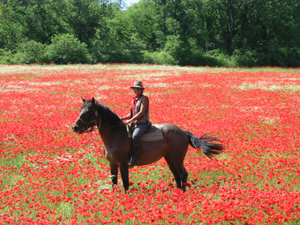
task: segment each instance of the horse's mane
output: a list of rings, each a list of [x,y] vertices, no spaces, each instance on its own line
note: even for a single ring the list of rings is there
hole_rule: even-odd
[[[105,105],[96,101],[95,102],[96,106],[99,110],[99,114],[100,112],[103,119],[104,120],[109,121],[110,125],[117,125],[121,123],[119,122],[122,122],[118,115],[110,109]]]

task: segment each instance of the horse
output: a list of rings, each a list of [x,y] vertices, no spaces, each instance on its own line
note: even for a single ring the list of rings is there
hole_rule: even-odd
[[[126,126],[115,112],[111,110],[105,105],[96,101],[94,98],[87,100],[82,98],[83,103],[80,114],[72,128],[74,132],[80,134],[91,131],[96,125],[104,145],[103,152],[109,162],[112,179],[112,186],[117,185],[118,181],[118,170],[120,169],[123,185],[125,192],[129,189],[129,167],[127,161],[130,157],[132,153],[132,139],[128,137],[128,132]],[[193,148],[202,150],[204,154],[210,158],[224,151],[224,145],[218,139],[213,136],[206,134],[200,137],[195,136],[191,132],[184,130],[173,124],[169,123],[158,124],[160,125],[163,136],[162,140],[147,142],[141,141],[141,151],[139,161],[139,166],[151,164],[159,160],[164,157],[175,179],[178,188],[185,192],[188,174],[183,162],[190,144]]]

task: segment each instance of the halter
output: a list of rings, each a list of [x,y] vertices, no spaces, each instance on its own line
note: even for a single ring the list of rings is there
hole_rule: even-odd
[[[95,119],[89,122],[87,122],[80,118],[77,119],[77,121],[81,121],[84,125],[94,122],[94,125],[90,127],[90,129],[84,132],[86,132],[86,133],[95,131],[96,130],[100,131],[101,125],[101,117],[100,115],[99,123],[98,123],[98,127],[97,129],[93,128],[96,124],[97,126],[97,122],[98,122],[97,119]],[[122,124],[112,126],[103,128],[101,129],[106,129],[113,128],[121,126],[122,126],[126,123],[122,123]],[[98,113],[95,115],[98,116]],[[82,129],[84,129],[83,127]]]
[[[101,116],[100,116],[98,128],[96,129],[95,130],[94,126],[97,125],[97,119],[95,119],[89,122],[87,122],[80,118],[77,119],[78,122],[78,120],[80,121],[84,124],[86,125],[87,124],[94,122],[94,124],[91,128],[90,126],[90,129],[85,131],[84,133],[91,133],[91,139],[95,147],[96,147],[96,145],[92,135],[92,132],[96,130],[100,131],[101,125]],[[117,127],[124,125],[126,123],[122,123],[122,124],[109,127],[103,128],[101,129],[105,129]],[[83,127],[82,129],[84,129]],[[98,113],[97,114],[98,116]]]
[[[95,130],[93,127],[96,125],[97,125],[97,124],[98,121],[98,128],[96,129],[99,130],[100,130],[101,126],[101,115],[99,121],[99,123],[98,120],[96,119],[95,119],[91,121],[87,122],[80,118],[77,119],[77,121],[80,121],[85,125],[92,123],[93,123],[95,124],[91,126],[89,130],[88,129],[84,132],[91,132]],[[98,112],[96,112],[96,117],[98,116]],[[86,127],[82,128],[83,129]],[[77,122],[76,123],[77,125]]]
[[[92,127],[96,125],[97,125],[97,120],[96,119],[89,122],[87,122],[80,118],[78,118],[78,120],[85,124],[85,125],[90,123],[94,122],[94,125]],[[100,128],[101,127],[97,128],[100,129]],[[99,123],[99,125],[100,125],[100,124]]]

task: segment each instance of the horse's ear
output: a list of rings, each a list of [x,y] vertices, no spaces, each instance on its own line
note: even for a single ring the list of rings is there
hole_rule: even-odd
[[[95,106],[95,100],[93,96],[91,102],[92,102],[92,106]]]
[[[81,97],[81,98],[83,102],[84,104],[86,100],[85,99]]]

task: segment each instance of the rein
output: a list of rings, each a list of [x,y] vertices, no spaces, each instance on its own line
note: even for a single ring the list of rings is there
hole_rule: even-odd
[[[86,133],[91,133],[91,139],[95,147],[96,147],[96,145],[92,135],[92,132],[97,130],[100,131],[101,125],[101,116],[99,120],[99,122],[97,119],[91,120],[93,121],[87,122],[85,121],[80,118],[77,119],[82,122],[82,123],[86,125],[92,123],[94,123],[94,125],[85,131],[83,132]],[[122,126],[126,123],[124,123],[117,125],[103,128],[101,129],[106,129]],[[96,128],[93,127],[96,125],[98,125],[98,127]]]
[[[98,128],[94,128],[93,126],[97,125],[97,121],[98,122],[96,119],[89,122],[87,122],[83,120],[80,118],[78,118],[78,120],[85,124],[85,125],[90,123],[94,122],[94,124],[90,129],[86,131],[86,133],[91,132],[98,130],[99,131],[101,127],[101,116],[100,118]],[[121,124],[112,126],[103,128],[101,129],[106,129],[122,126],[127,124],[123,123]]]
[[[123,124],[108,127],[102,128],[103,129],[107,129],[117,127],[124,125],[127,125],[125,123],[121,123]],[[85,132],[92,132],[98,130],[99,132],[100,128],[89,128],[91,129]]]
[[[90,133],[91,135],[91,139],[95,147],[96,147],[96,145],[92,135],[92,132],[97,130],[100,131],[100,123],[98,127],[98,128],[91,127],[90,129],[86,131],[86,133]],[[117,127],[124,125],[126,123],[121,123],[123,124],[108,127],[104,128],[101,129],[105,129]],[[86,122],[81,119],[80,120],[86,124]],[[97,123],[96,121],[95,126]],[[93,122],[95,121],[90,121]]]
[[[88,131],[88,128],[86,132],[85,130],[86,133],[91,132],[95,130],[93,127],[96,125],[97,125],[97,120],[96,119],[89,122],[87,122],[83,120],[80,118],[76,119],[78,120],[85,124],[85,125],[93,122],[95,123]],[[83,127],[81,130],[84,129]]]

